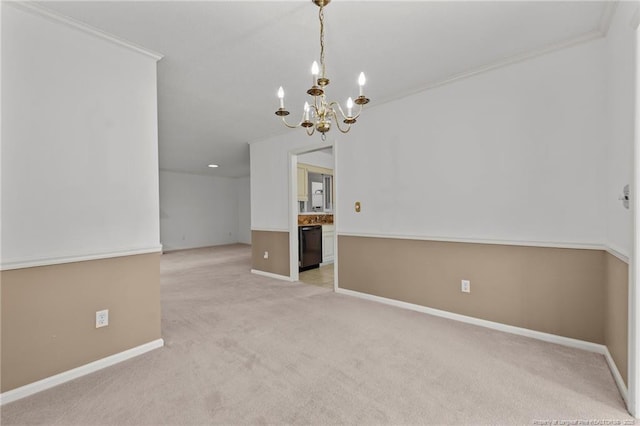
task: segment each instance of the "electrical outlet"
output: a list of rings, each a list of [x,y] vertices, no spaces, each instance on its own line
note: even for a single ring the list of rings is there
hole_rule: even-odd
[[[461,283],[461,291],[466,293],[470,293],[470,281],[468,280],[462,280]]]
[[[96,312],[96,328],[98,328],[108,326],[109,322],[109,313],[108,309],[104,310],[101,310]]]
[[[264,253],[264,259],[268,259],[269,257],[269,253],[270,252],[266,251]]]

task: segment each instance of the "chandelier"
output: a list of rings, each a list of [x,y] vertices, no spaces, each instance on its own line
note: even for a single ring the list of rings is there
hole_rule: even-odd
[[[347,133],[360,116],[363,106],[371,101],[364,94],[364,86],[366,81],[364,73],[360,73],[358,80],[359,90],[359,95],[354,101],[350,96],[346,103],[346,114],[338,102],[329,102],[326,98],[325,89],[330,81],[326,76],[324,53],[324,8],[332,0],[312,0],[319,8],[320,34],[320,66],[314,60],[311,70],[313,78],[312,87],[306,91],[312,98],[312,103],[305,102],[300,123],[293,125],[289,124],[285,117],[291,113],[284,107],[284,89],[280,87],[277,94],[281,105],[275,114],[280,117],[285,125],[290,128],[304,127],[309,136],[313,135],[316,130],[321,133],[322,140],[326,140],[326,134],[331,128],[333,121],[340,132]],[[353,114],[354,104],[358,105],[357,113]],[[345,125],[340,125],[340,118]]]

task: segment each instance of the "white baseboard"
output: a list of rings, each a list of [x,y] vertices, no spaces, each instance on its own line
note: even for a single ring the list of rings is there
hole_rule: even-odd
[[[428,314],[480,326],[527,337],[571,347],[598,353],[605,355],[606,347],[603,345],[580,340],[551,334],[495,322],[467,316],[414,304],[358,292],[346,289],[338,288],[336,292],[398,307]]]
[[[605,351],[604,355],[615,382],[626,405],[628,406],[628,391],[624,381],[607,347],[605,345]]]
[[[161,347],[165,345],[163,339],[158,339],[147,343],[101,359],[61,373],[55,375],[0,394],[0,406],[34,394],[89,374]]]
[[[259,270],[251,269],[251,273],[263,276],[291,282],[294,281],[290,278],[292,277],[272,273]]]
[[[336,288],[335,292],[343,294],[402,308],[462,322],[522,336],[533,338],[539,340],[597,353],[602,354],[605,358],[620,393],[628,407],[628,399],[627,388],[621,375],[607,347],[603,345],[576,339],[551,334],[476,318],[400,301],[341,288]]]

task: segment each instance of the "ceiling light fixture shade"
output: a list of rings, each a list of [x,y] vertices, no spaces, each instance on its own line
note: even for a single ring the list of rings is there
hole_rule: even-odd
[[[312,0],[319,8],[320,34],[320,64],[314,61],[311,68],[312,78],[312,87],[307,90],[307,94],[313,98],[312,103],[306,102],[303,109],[301,122],[293,125],[287,122],[286,118],[290,113],[284,106],[284,91],[281,86],[277,93],[279,100],[279,109],[274,113],[280,117],[285,125],[290,128],[304,127],[309,137],[316,131],[320,132],[322,140],[326,140],[326,134],[331,128],[333,121],[340,132],[347,133],[360,116],[364,105],[370,101],[364,94],[364,87],[366,80],[364,73],[360,73],[358,80],[359,90],[359,95],[354,101],[350,96],[346,102],[347,111],[346,115],[339,102],[327,102],[325,90],[330,81],[326,76],[326,70],[324,56],[324,7],[332,0]],[[353,115],[354,104],[358,106],[357,112]],[[345,126],[341,126],[339,116]]]

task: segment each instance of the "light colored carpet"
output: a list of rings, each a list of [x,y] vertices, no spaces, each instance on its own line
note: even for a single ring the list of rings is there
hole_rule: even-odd
[[[171,253],[162,257],[163,348],[3,407],[1,424],[117,424],[464,424],[531,424],[537,420],[630,420],[602,356],[336,294],[321,287],[280,281],[250,274],[250,248],[236,245]]]

